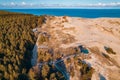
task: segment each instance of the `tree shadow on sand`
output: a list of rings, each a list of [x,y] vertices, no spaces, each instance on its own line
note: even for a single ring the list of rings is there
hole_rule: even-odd
[[[65,63],[64,65],[64,60],[60,59],[57,59],[57,60],[54,65],[55,65],[56,68],[62,73],[66,80],[69,80],[70,77],[68,72],[67,71]]]

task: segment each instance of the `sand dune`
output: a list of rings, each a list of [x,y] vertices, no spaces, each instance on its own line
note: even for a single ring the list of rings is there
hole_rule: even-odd
[[[119,78],[120,72],[120,35],[120,18],[97,18],[93,19],[77,18],[73,17],[73,18],[65,16],[57,17],[58,16],[53,17],[49,16],[51,17],[47,17],[46,23],[44,24],[40,30],[44,30],[52,36],[50,44],[53,46],[60,48],[66,48],[76,46],[83,45],[90,50],[91,54],[90,52],[91,59],[85,59],[86,63],[92,64],[91,65],[95,70],[95,74],[94,72],[92,80],[97,80],[101,78],[97,76],[101,75],[104,76],[106,80],[120,80],[120,76]],[[104,48],[105,46],[109,47],[117,54],[109,54]],[[109,59],[105,58],[102,54],[103,53],[109,56],[111,58]],[[113,74],[115,75],[112,75]]]

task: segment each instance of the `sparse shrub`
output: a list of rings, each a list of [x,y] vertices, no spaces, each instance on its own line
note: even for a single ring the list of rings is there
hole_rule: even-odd
[[[102,53],[102,54],[105,58],[110,59],[110,57],[106,54]]]
[[[75,74],[74,73],[74,68],[72,68],[71,67],[70,74],[73,78]]]
[[[47,36],[41,35],[38,42],[40,43],[38,44],[43,44],[41,43],[45,42],[49,41],[49,38]]]
[[[71,63],[71,59],[69,58],[67,58],[67,63]]]
[[[92,76],[94,69],[93,68],[88,66],[87,64],[83,64],[81,70],[80,68],[81,76],[82,80],[90,80]]]
[[[116,54],[116,52],[114,52],[112,48],[104,46],[104,49],[110,54]]]
[[[43,65],[42,69],[41,73],[42,71],[42,76],[43,78],[47,77],[48,74],[50,69],[48,65]]]

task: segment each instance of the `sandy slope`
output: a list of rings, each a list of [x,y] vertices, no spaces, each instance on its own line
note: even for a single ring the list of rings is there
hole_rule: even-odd
[[[78,46],[82,44],[83,45],[88,48],[91,52],[90,57],[91,55],[91,59],[87,60],[86,58],[86,63],[92,64],[91,65],[95,70],[95,74],[94,72],[92,80],[98,80],[100,79],[99,75],[102,75],[107,80],[120,80],[120,76],[119,78],[120,72],[120,35],[120,18],[105,18],[87,19],[80,18],[62,17],[48,17],[46,22],[47,23],[42,26],[42,30],[44,30],[50,34],[51,34],[53,40],[51,40],[50,45],[59,47],[58,46],[62,48],[67,48],[73,46]],[[111,54],[109,54],[105,51],[104,46],[106,46],[112,48],[116,53],[115,55]],[[111,57],[111,61],[103,56],[102,53],[104,53]],[[73,78],[72,80],[74,80]]]

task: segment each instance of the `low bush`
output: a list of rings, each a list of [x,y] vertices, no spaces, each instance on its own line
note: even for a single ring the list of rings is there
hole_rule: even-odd
[[[108,47],[105,46],[104,49],[108,52],[106,53],[112,54],[116,54],[116,52],[114,52],[112,48]]]

